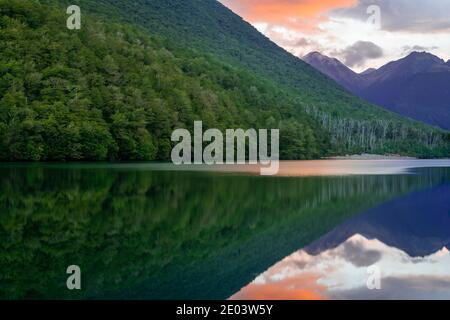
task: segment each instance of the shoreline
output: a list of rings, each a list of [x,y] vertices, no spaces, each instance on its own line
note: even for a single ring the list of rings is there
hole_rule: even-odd
[[[324,158],[324,160],[421,160],[419,159],[420,158],[397,155],[393,154],[394,155],[390,155],[364,154],[354,154],[356,155],[351,155],[339,156]]]

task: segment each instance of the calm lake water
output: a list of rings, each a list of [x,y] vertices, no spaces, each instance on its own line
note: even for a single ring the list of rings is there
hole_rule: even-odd
[[[372,298],[394,299],[427,298],[450,299],[450,161],[403,161],[328,161],[283,163],[279,177],[262,177],[255,175],[255,168],[245,167],[212,169],[180,168],[157,164],[0,164],[0,299],[300,299],[349,299]],[[79,265],[82,273],[82,291],[68,291],[66,268],[71,265]],[[374,265],[381,271],[381,290],[369,290],[367,269]]]

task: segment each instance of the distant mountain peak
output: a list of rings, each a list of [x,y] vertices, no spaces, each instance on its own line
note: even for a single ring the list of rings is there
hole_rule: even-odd
[[[342,64],[344,67],[345,65],[341,63],[338,59],[329,57],[317,51],[313,51],[302,58],[302,60],[306,61],[308,63],[315,61],[322,63],[326,63],[338,65],[336,64]]]
[[[320,57],[326,57],[326,56],[317,51],[312,51],[314,52],[311,52],[304,56],[304,58]]]
[[[316,51],[310,53],[303,57],[303,60],[319,71],[328,76],[334,80],[348,90],[352,91],[358,83],[358,79],[359,75],[349,68],[344,64],[336,58],[331,58]]]
[[[408,55],[411,56],[436,56],[426,51],[413,51]]]
[[[425,51],[420,52],[418,51],[413,51],[406,57],[403,59],[410,60],[412,59],[417,60],[429,60],[438,63],[445,63],[445,61],[437,56]]]
[[[305,59],[306,57],[319,56],[323,56],[320,52],[316,51],[313,51],[311,52],[306,55],[305,54]]]
[[[378,69],[372,68],[368,68],[368,69],[360,73],[360,75],[367,75],[377,70]]]

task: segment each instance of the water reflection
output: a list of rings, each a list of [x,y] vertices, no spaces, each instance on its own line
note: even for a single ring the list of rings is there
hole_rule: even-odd
[[[270,267],[299,248],[306,246],[357,214],[391,199],[416,191],[441,185],[450,179],[450,169],[422,169],[419,174],[333,177],[285,178],[277,177],[264,178],[260,177],[208,172],[180,172],[148,170],[139,165],[94,165],[9,165],[0,167],[0,281],[0,299],[91,299],[102,298],[191,299],[226,299]],[[66,267],[73,264],[80,265],[83,276],[83,290],[75,292],[66,290]]]
[[[411,173],[414,169],[425,168],[443,168],[450,166],[450,161],[445,159],[443,160],[417,160],[405,159],[401,160],[383,159],[378,160],[331,160],[309,161],[281,161],[279,167],[278,176],[292,177],[323,176],[363,175],[386,175]],[[226,172],[237,172],[253,174],[260,174],[260,165],[224,165],[219,167],[220,170]]]
[[[415,192],[375,207],[356,217],[349,220],[312,244],[284,259],[259,276],[250,284],[234,295],[231,299],[450,299],[450,184],[446,182],[425,191]],[[367,285],[368,277],[368,266],[376,266],[381,272],[381,290],[369,290]]]

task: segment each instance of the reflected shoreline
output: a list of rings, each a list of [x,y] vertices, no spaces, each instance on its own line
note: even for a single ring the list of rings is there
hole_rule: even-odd
[[[267,269],[299,249],[309,245],[359,214],[393,199],[450,182],[450,168],[416,169],[415,174],[328,176],[291,178],[281,177],[262,177],[245,174],[233,174],[214,172],[151,170],[155,164],[106,164],[60,165],[0,165],[0,283],[0,299],[227,299]],[[66,287],[66,268],[74,264],[79,265],[85,280],[82,292],[69,292]]]
[[[418,169],[429,168],[446,168],[450,167],[450,159],[425,160],[417,159],[368,159],[364,160],[346,159],[325,159],[319,160],[279,161],[280,167],[279,173],[273,177],[310,177],[333,176],[366,175],[387,175],[410,174]],[[183,172],[205,172],[235,174],[254,175],[260,176],[261,164],[247,164],[197,165],[193,164],[189,165],[175,165],[171,163],[142,162],[106,163],[97,162],[95,163],[81,163],[0,163],[0,168],[36,168],[59,169],[102,169],[126,171]]]
[[[279,171],[276,176],[285,177],[303,177],[326,176],[366,175],[385,175],[408,174],[413,173],[413,170],[423,168],[435,168],[450,167],[450,160],[416,160],[406,159],[358,160],[347,159],[343,160],[289,161],[281,161]],[[215,168],[218,172],[241,173],[256,175],[259,174],[261,165],[222,165]]]

